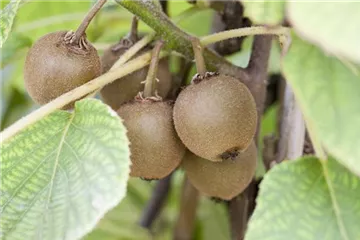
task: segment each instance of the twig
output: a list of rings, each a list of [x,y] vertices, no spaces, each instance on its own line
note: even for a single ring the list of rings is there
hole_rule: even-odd
[[[269,28],[261,26],[256,26],[258,27],[248,27],[235,29],[224,31],[203,37],[201,38],[201,42],[203,45],[207,45],[228,39],[246,36],[257,35],[284,35],[288,33],[290,29],[283,27]]]
[[[193,235],[194,225],[196,218],[196,211],[199,198],[199,193],[192,185],[188,180],[187,177],[185,177],[183,185],[182,193],[180,201],[180,209],[177,222],[175,227],[174,234],[174,240],[191,240]]]
[[[171,174],[166,177],[158,181],[153,191],[151,198],[148,203],[143,212],[143,214],[139,223],[142,227],[149,229],[151,229],[152,224],[157,217],[161,211],[166,200],[167,199],[171,184],[172,174]]]
[[[191,60],[194,58],[190,36],[179,28],[161,11],[156,7],[145,1],[121,0],[115,0],[121,5],[137,16],[144,22],[159,34],[166,43],[166,47],[181,53],[187,58]],[[245,81],[249,82],[248,75],[243,68],[237,67],[207,48],[204,48],[204,57],[208,70],[218,70],[232,76],[235,76],[245,83]]]

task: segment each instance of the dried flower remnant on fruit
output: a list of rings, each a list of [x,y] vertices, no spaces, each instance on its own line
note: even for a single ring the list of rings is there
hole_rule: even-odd
[[[211,77],[219,75],[219,73],[215,72],[206,72],[204,76],[198,73],[194,75],[191,81],[192,83],[197,84],[201,82],[203,80],[210,79]]]

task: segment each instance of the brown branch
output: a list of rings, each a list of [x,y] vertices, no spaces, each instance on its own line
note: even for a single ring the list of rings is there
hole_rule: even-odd
[[[231,200],[228,204],[229,217],[230,223],[231,236],[233,240],[240,240],[244,238],[247,222],[248,211],[249,205],[249,201],[247,196],[248,187],[242,194],[238,196]]]
[[[188,180],[187,177],[185,177],[183,185],[182,193],[180,201],[180,209],[177,221],[174,232],[174,240],[192,240],[193,233],[196,217],[196,211],[198,203],[199,197],[199,192],[192,185]]]
[[[140,220],[139,225],[145,228],[150,229],[151,229],[152,224],[157,217],[161,211],[166,200],[170,189],[171,183],[172,174],[170,174],[170,175],[158,181],[153,191],[151,198],[148,203],[146,207]]]

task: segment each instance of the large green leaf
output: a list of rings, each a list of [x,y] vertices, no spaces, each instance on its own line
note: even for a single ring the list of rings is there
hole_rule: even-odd
[[[286,240],[290,239],[295,240],[315,240],[326,239],[341,240],[360,239],[360,230],[359,226],[360,218],[360,179],[334,160],[330,158],[328,161],[322,162],[313,157],[309,157],[293,161],[284,162],[274,168],[266,174],[260,186],[260,190],[255,211],[249,223],[245,239],[248,240]]]
[[[5,8],[0,11],[0,48],[2,47],[8,36],[11,30],[15,16],[17,12],[21,0],[11,0]]]
[[[320,46],[327,51],[329,51],[337,55],[348,58],[359,63],[360,63],[360,50],[359,46],[360,38],[360,25],[358,24],[360,21],[360,2],[340,1],[335,2],[317,1],[306,2],[296,1],[289,1],[287,4],[287,9],[288,17],[292,25],[300,35],[312,42]]]
[[[359,126],[360,112],[360,96],[359,92],[360,86],[360,76],[356,69],[351,70],[336,58],[327,55],[316,47],[305,42],[293,34],[292,37],[292,44],[287,54],[283,60],[283,72],[287,80],[290,84],[301,107],[305,117],[311,128],[318,137],[328,152],[335,156],[339,161],[345,165],[351,170],[360,175],[360,130]]]
[[[1,172],[0,203],[1,208],[0,233],[0,239],[76,239],[82,236],[92,229],[100,218],[110,209],[117,205],[125,195],[130,165],[130,155],[126,130],[118,116],[106,105],[95,99],[86,99],[77,102],[73,113],[62,111],[57,111],[23,131],[1,146],[0,170]]]
[[[283,20],[285,12],[285,1],[276,1],[262,0],[260,1],[242,1],[243,4],[245,9],[245,15],[249,17],[252,21],[253,23],[258,24],[276,25],[281,23]]]

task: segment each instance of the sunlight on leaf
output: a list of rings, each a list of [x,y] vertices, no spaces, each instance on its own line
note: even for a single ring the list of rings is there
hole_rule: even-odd
[[[350,69],[335,57],[328,56],[318,48],[305,42],[293,34],[292,37],[292,44],[282,63],[283,71],[286,79],[294,90],[296,98],[299,103],[305,118],[328,152],[335,156],[338,160],[356,174],[360,175],[360,130],[359,126],[360,112],[360,97],[359,93],[360,85],[360,75]]]
[[[126,130],[118,116],[106,105],[95,99],[87,99],[76,102],[75,112],[57,111],[23,131],[1,146],[0,172],[1,170],[0,205],[1,220],[0,225],[0,239],[76,239],[82,236],[92,229],[100,218],[110,209],[117,205],[125,195],[129,171],[130,161],[129,143],[126,134]]]
[[[333,159],[323,162],[314,157],[306,157],[298,160],[283,162],[272,169],[265,176],[260,186],[260,190],[255,211],[250,221],[246,235],[245,240],[286,240],[290,239],[295,240],[321,239],[334,240],[341,240],[360,239],[360,228],[357,226],[360,221],[360,179],[338,163]]]
[[[360,2],[354,1],[353,2],[347,1],[316,1],[312,2],[290,1],[287,4],[287,15],[291,24],[300,35],[311,42],[336,55],[347,58],[360,63],[360,50],[359,46],[360,40]]]

